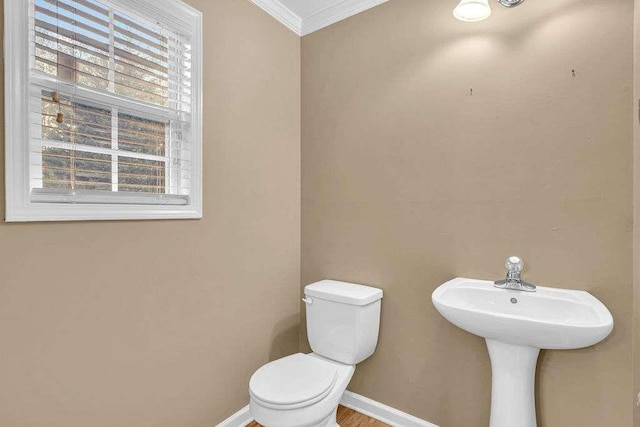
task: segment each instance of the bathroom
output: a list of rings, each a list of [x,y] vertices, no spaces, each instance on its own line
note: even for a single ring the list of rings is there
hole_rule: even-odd
[[[603,342],[584,349],[540,352],[535,382],[537,422],[540,427],[640,427],[636,396],[640,391],[640,296],[638,203],[633,184],[640,182],[640,125],[638,118],[640,75],[634,30],[640,5],[631,0],[530,0],[510,9],[490,0],[492,15],[480,23],[461,22],[451,15],[459,0],[346,1],[359,12],[321,28],[297,29],[266,0],[184,0],[202,14],[202,215],[201,219],[0,222],[0,246],[3,275],[0,281],[0,427],[214,427],[249,404],[248,380],[261,365],[294,353],[308,351],[303,286],[327,278],[382,288],[380,328],[376,352],[357,366],[347,390],[440,427],[488,427],[491,401],[491,366],[484,340],[453,326],[432,306],[431,293],[454,276],[496,280],[504,278],[504,258],[516,254],[526,261],[523,278],[540,286],[586,290],[608,306],[616,324]],[[7,155],[0,149],[0,208],[5,212]],[[4,83],[5,98],[13,97],[12,87]]]

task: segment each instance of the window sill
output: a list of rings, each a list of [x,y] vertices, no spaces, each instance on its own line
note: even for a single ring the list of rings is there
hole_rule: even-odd
[[[29,203],[19,209],[7,210],[5,222],[32,222],[65,221],[91,221],[114,220],[157,220],[180,219],[202,219],[202,209],[189,206],[174,206],[170,205],[164,206],[95,204],[85,205],[62,203]]]

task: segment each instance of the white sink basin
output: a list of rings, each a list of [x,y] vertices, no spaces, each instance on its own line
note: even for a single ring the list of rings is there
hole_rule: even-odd
[[[596,344],[609,335],[613,327],[613,319],[609,311],[597,298],[583,291],[537,287],[536,292],[525,292],[495,288],[493,282],[461,278],[456,278],[438,287],[432,295],[433,302],[438,311],[449,321],[464,330],[479,336],[507,343],[535,347],[541,349],[572,349],[586,347]]]
[[[450,322],[466,331],[485,338],[491,362],[492,372],[492,382],[490,427],[536,427],[535,398],[535,373],[537,360],[540,349],[572,349],[590,346],[602,341],[613,329],[613,319],[606,307],[596,298],[587,292],[581,291],[537,287],[535,293],[494,287],[494,282],[461,278],[456,278],[441,285],[432,293],[432,300],[437,310]]]

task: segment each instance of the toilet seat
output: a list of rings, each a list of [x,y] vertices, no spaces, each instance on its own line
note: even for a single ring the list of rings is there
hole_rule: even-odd
[[[277,409],[293,409],[308,406],[321,400],[329,394],[335,384],[337,376],[337,369],[335,365],[324,361],[316,357],[298,353],[269,363],[258,369],[251,378],[249,386],[251,396],[259,401],[266,407]]]

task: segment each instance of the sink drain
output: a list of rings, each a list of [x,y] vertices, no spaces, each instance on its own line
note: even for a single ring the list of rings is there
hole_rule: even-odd
[[[516,304],[518,303],[518,300],[516,298],[512,298],[510,299],[511,303]]]

